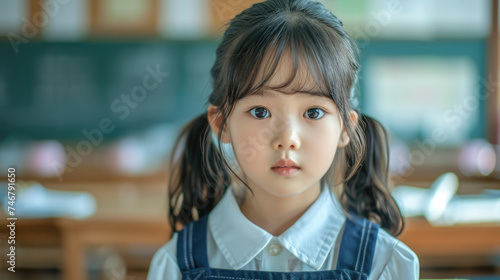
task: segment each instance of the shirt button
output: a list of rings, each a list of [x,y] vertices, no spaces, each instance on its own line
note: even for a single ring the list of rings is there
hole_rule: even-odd
[[[278,244],[273,244],[269,247],[269,251],[270,255],[275,256],[279,255],[282,249],[282,247]]]

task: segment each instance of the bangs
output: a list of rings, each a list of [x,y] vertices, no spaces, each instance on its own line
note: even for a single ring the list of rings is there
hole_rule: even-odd
[[[234,88],[228,90],[235,95],[234,102],[250,95],[261,95],[267,90],[273,90],[288,94],[300,92],[333,99],[336,104],[339,100],[337,95],[345,90],[350,90],[351,82],[350,73],[344,69],[349,68],[349,58],[345,57],[345,49],[338,41],[342,42],[341,36],[333,30],[317,20],[294,14],[283,14],[263,20],[242,34],[236,44],[233,54],[233,75],[232,84]],[[270,79],[276,75],[280,75],[280,84],[269,84]]]
[[[277,91],[285,94],[302,93],[331,98],[326,83],[326,78],[318,70],[317,64],[308,57],[297,47],[292,44],[280,49],[273,46],[269,46],[263,57],[262,63],[255,66],[254,70],[256,78],[247,91],[243,91],[243,97],[250,95],[261,95],[270,90]],[[271,84],[272,80],[281,82]]]

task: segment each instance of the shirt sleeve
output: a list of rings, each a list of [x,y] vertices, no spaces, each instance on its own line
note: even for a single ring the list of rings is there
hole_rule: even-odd
[[[147,280],[181,280],[182,276],[179,268],[177,262],[176,254],[177,246],[177,233],[174,234],[169,242],[156,251],[151,261],[147,277]]]
[[[380,279],[386,280],[393,279],[398,279],[419,280],[419,261],[417,255],[406,245],[398,240],[393,249],[393,253],[389,260],[385,266],[381,275]]]

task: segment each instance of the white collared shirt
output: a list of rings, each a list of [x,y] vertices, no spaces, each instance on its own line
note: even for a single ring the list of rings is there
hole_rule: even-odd
[[[340,204],[330,187],[325,185],[317,199],[294,224],[279,236],[274,236],[251,222],[241,212],[232,188],[228,188],[222,199],[209,214],[207,224],[207,251],[210,268],[239,270],[278,271],[286,272],[301,271],[335,270],[338,252],[342,236],[342,229],[346,218]],[[410,280],[419,278],[419,261],[414,252],[404,244],[389,234],[384,229],[379,229],[371,272],[368,279],[406,279]],[[177,232],[170,241],[159,249],[155,254],[151,262],[147,280],[170,280],[181,279],[181,274],[177,264]]]

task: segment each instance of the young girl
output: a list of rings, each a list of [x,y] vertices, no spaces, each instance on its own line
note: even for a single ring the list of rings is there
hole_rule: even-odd
[[[356,46],[342,28],[342,23],[320,3],[310,0],[270,0],[254,5],[235,17],[230,23],[217,50],[215,63],[211,71],[213,86],[207,111],[189,123],[178,138],[171,160],[169,219],[175,232],[170,241],[156,252],[151,263],[148,280],[208,279],[419,279],[418,258],[409,248],[391,235],[397,236],[404,227],[402,216],[388,190],[388,152],[385,131],[379,123],[353,109],[349,101],[355,85],[358,68]]]

